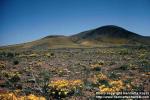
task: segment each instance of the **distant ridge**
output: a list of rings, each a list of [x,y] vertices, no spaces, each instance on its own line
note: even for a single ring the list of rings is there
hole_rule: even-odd
[[[111,45],[146,45],[150,45],[150,37],[148,36],[142,36],[136,33],[132,32],[129,31],[121,27],[113,25],[108,25],[100,27],[94,29],[82,32],[79,33],[71,36],[56,35],[52,35],[44,37],[44,38],[34,41],[26,43],[15,45],[9,46],[9,48],[26,49],[42,49],[59,48],[72,48],[89,47],[95,47]],[[4,47],[7,48],[7,46]]]
[[[62,37],[66,37],[63,35],[50,35],[43,38],[49,38]]]

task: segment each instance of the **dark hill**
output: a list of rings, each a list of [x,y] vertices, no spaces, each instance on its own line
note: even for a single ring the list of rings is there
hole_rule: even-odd
[[[149,40],[150,38],[139,35],[135,33],[129,31],[123,28],[113,25],[106,25],[108,26],[103,26],[98,28],[87,31],[82,32],[75,35],[71,36],[73,40],[77,42],[90,41],[105,42],[109,43],[122,44],[149,44]]]
[[[114,45],[118,44],[116,45],[150,45],[150,37],[145,37],[137,34],[133,32],[131,32],[123,28],[117,26],[111,25],[106,25],[108,26],[103,26],[98,28],[86,31],[70,36],[54,35],[47,36],[38,40],[26,43],[14,45],[2,47],[0,48],[11,48],[12,50],[17,48],[18,49],[42,49],[59,48],[73,48],[88,47],[86,46],[91,47],[108,46]]]
[[[84,39],[85,38],[94,38],[101,37],[105,36],[105,37],[120,38],[127,38],[135,36],[141,36],[134,33],[129,31],[128,31],[120,27],[112,25],[107,25],[109,26],[104,26],[91,30],[79,33],[79,34],[73,36],[76,36]]]

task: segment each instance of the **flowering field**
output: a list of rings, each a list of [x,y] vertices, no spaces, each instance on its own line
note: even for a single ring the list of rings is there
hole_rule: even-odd
[[[14,50],[8,49],[6,50],[0,49],[0,100],[56,100],[60,99],[69,100],[67,99],[74,100],[80,100],[95,99],[95,93],[98,92],[105,93],[110,92],[133,91],[150,91],[149,77],[150,75],[150,47],[138,46],[136,47],[109,47],[93,48],[55,49],[51,49],[43,51],[37,50]]]

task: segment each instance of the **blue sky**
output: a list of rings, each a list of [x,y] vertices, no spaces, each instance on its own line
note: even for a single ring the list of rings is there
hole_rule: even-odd
[[[87,30],[105,25],[116,25],[124,28],[139,34],[146,36],[150,36],[150,0],[0,0],[0,45],[16,44],[21,43],[38,39],[48,35],[53,35],[57,34],[64,35],[70,35],[78,33],[82,31]]]

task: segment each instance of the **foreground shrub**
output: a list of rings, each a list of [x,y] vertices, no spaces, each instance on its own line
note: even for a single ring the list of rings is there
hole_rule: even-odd
[[[17,96],[13,93],[11,92],[9,93],[0,93],[0,100],[47,100],[43,97],[34,95],[35,94],[31,94],[27,96]]]
[[[17,99],[18,100],[47,100],[43,97],[34,95],[35,94],[31,94],[27,96],[22,96]]]
[[[14,57],[14,53],[8,52],[7,55],[8,58],[13,58]]]
[[[16,95],[13,94],[15,93],[0,93],[0,100],[18,100],[16,96]]]
[[[101,67],[105,64],[103,63],[105,62],[101,61],[90,65],[91,69],[94,71],[101,71]]]
[[[14,65],[18,65],[19,63],[20,62],[16,60],[14,61],[13,62]]]
[[[127,70],[129,67],[129,65],[123,65],[119,68],[122,70]]]
[[[20,76],[19,75],[15,75],[8,80],[13,83],[20,81]]]
[[[71,95],[80,93],[81,90],[83,86],[83,82],[80,80],[56,80],[58,81],[53,81],[49,84],[50,90],[49,91],[53,97],[54,96],[56,98],[60,98],[65,97]]]
[[[5,62],[1,61],[0,62],[0,69],[4,69],[6,66]]]
[[[116,80],[118,81],[109,81],[109,85],[103,85],[99,86],[99,91],[102,92],[118,92],[123,90],[124,89],[124,85],[122,81],[120,80]]]

